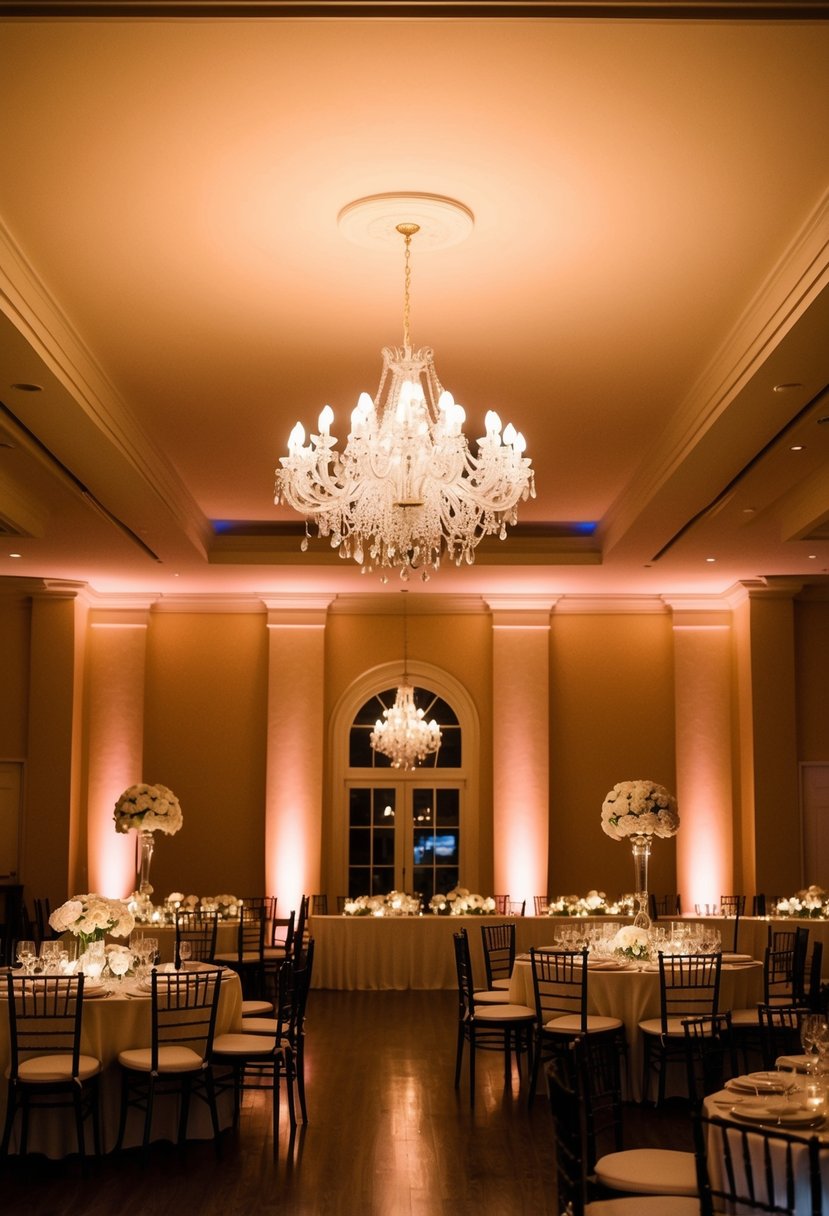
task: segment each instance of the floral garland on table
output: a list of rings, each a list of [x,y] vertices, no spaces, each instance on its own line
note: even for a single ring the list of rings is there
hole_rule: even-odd
[[[611,947],[616,955],[634,961],[648,961],[650,957],[651,947],[649,936],[645,930],[631,925],[621,927],[611,941]]]
[[[177,833],[183,824],[183,815],[177,797],[165,786],[140,783],[129,787],[118,798],[114,811],[115,830],[122,834],[134,829],[141,831],[159,831],[171,835]]]
[[[387,917],[396,916],[419,916],[422,910],[420,896],[393,891],[386,895],[368,896],[360,896],[353,899],[346,900],[343,909],[343,915],[356,917],[361,916]]]
[[[111,899],[92,893],[75,895],[52,912],[49,919],[50,926],[58,933],[70,932],[81,939],[85,949],[91,941],[102,940],[107,933],[115,937],[128,937],[134,926],[134,918],[125,901]]]
[[[603,891],[590,890],[584,898],[576,895],[558,896],[548,902],[546,913],[549,916],[571,916],[582,917],[594,915],[628,915],[632,913],[634,904],[634,897],[630,894],[621,895],[616,901],[609,900]]]
[[[634,836],[655,836],[670,839],[678,830],[680,821],[675,797],[663,786],[648,780],[618,782],[606,796],[601,810],[601,827],[606,834],[616,840]]]
[[[142,924],[174,924],[177,911],[194,912],[217,912],[219,920],[228,919],[234,920],[238,918],[241,901],[234,895],[229,894],[200,897],[194,894],[186,895],[181,892],[175,891],[169,894],[160,906],[145,903],[134,897],[129,901],[129,908],[136,922]]]
[[[817,885],[811,885],[807,888],[799,891],[793,896],[778,900],[775,905],[773,914],[777,916],[798,918],[825,919],[829,918],[829,892]]]
[[[471,893],[466,888],[456,887],[446,893],[438,893],[432,896],[429,902],[429,908],[431,912],[436,914],[465,915],[489,915],[495,913],[496,907],[494,898]]]

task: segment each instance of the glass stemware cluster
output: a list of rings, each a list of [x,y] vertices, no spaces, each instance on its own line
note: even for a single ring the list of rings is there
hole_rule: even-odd
[[[800,1029],[801,1043],[808,1058],[807,1063],[809,1072],[822,1075],[829,1073],[829,1025],[822,1014],[804,1014],[801,1020]]]
[[[140,978],[144,978],[148,975],[156,961],[158,953],[158,940],[155,936],[147,935],[142,932],[134,932],[130,937],[129,942],[132,953],[138,961],[137,974]]]

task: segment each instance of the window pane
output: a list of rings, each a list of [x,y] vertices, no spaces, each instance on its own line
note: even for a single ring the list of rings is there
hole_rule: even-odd
[[[436,791],[437,797],[437,824],[441,826],[457,826],[459,822],[459,807],[460,803],[459,790],[455,789],[440,789]]]
[[[357,896],[370,894],[370,870],[367,868],[353,867],[349,867],[348,893],[350,898],[356,898]]]
[[[370,846],[371,842],[371,834],[369,830],[362,828],[352,828],[349,832],[349,861],[351,865],[369,865],[371,860]]]
[[[374,755],[370,742],[370,728],[356,725],[351,728],[349,739],[349,767],[372,767]]]
[[[414,789],[413,794],[413,824],[416,829],[421,826],[432,825],[434,821],[433,807],[434,803],[434,789]]]
[[[457,867],[439,867],[435,873],[435,891],[444,894],[458,886],[459,880],[459,872]]]
[[[415,831],[413,845],[413,859],[415,867],[433,863],[434,859],[435,840],[434,835],[430,832]]]
[[[374,851],[373,860],[375,865],[394,866],[394,852],[395,834],[393,828],[385,829],[376,828],[374,832]]]
[[[459,727],[442,727],[442,737],[441,744],[436,756],[436,766],[440,768],[457,768],[461,766],[462,759],[461,750],[461,732]]]
[[[431,867],[415,867],[413,875],[413,893],[420,895],[425,908],[434,893],[433,875],[433,871]]]
[[[370,821],[372,790],[368,789],[350,789],[349,794],[349,822],[352,827],[363,825],[369,825]]]
[[[394,867],[382,867],[374,866],[372,873],[372,889],[371,894],[387,894],[394,889]]]
[[[379,788],[373,791],[373,821],[376,826],[393,826],[395,819],[395,790]]]

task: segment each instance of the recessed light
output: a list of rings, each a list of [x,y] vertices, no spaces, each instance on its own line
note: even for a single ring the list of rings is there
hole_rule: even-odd
[[[33,383],[23,382],[18,382],[11,385],[12,389],[22,392],[33,393],[43,392],[42,386]]]
[[[809,560],[816,560],[817,556],[817,555],[813,553],[808,555]]]
[[[792,382],[788,383],[782,383],[774,385],[773,390],[774,392],[781,393],[788,392],[802,387],[802,384],[798,382]]]
[[[22,558],[22,554],[18,552],[12,552],[7,555],[11,558],[13,558],[17,559]]]
[[[796,444],[791,446],[790,450],[794,452],[798,452],[804,450],[804,445],[800,444]]]
[[[714,557],[710,556],[705,559],[707,563],[714,563],[717,559]]]
[[[756,509],[752,506],[748,506],[743,508],[743,513],[749,515],[756,513]]]

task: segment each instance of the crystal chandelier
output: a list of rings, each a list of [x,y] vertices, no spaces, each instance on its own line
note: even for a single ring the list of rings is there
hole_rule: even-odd
[[[276,472],[276,503],[284,501],[307,519],[302,549],[307,551],[311,520],[342,558],[355,560],[365,573],[380,567],[385,582],[387,569],[398,568],[404,580],[415,569],[427,580],[430,569],[437,570],[444,555],[457,565],[474,563],[475,549],[484,535],[506,536],[506,526],[517,522],[517,502],[535,496],[534,477],[523,436],[509,424],[503,430],[496,412],[486,413],[486,435],[478,440],[478,455],[472,456],[463,432],[466,412],[440,384],[430,348],[412,350],[409,328],[411,267],[410,244],[420,225],[412,222],[394,225],[405,241],[403,346],[382,350],[383,367],[376,399],[363,392],[351,416],[351,427],[342,453],[330,429],[335,415],[328,404],[319,415],[318,430],[306,445],[304,428],[298,421],[289,438],[288,451]]]
[[[389,758],[393,768],[412,770],[429,755],[437,751],[441,742],[441,732],[435,720],[425,721],[423,709],[416,708],[414,701],[414,687],[410,684],[407,668],[407,624],[406,603],[404,599],[404,643],[403,680],[396,693],[394,704],[383,711],[383,719],[378,719],[370,736],[370,743],[373,749]]]

